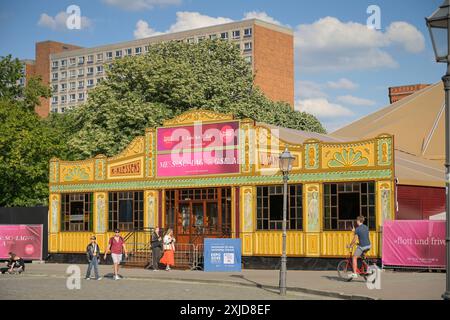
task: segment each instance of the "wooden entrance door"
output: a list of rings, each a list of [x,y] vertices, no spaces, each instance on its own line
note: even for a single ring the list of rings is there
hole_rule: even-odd
[[[215,189],[177,190],[166,192],[166,228],[173,227],[178,244],[183,243],[202,244],[204,238],[222,238],[231,237],[231,188],[218,188]],[[171,227],[170,220],[173,223]]]

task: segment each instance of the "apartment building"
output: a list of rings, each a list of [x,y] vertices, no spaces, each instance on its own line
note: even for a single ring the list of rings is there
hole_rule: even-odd
[[[294,47],[293,30],[256,19],[242,21],[174,33],[165,34],[131,41],[91,48],[80,48],[65,44],[57,43],[61,47],[68,48],[64,50],[48,50],[48,63],[42,66],[44,70],[39,70],[40,61],[36,60],[36,73],[42,72],[44,81],[50,85],[52,90],[52,99],[43,102],[38,112],[41,116],[45,117],[51,112],[64,112],[81,104],[86,101],[90,91],[106,77],[105,70],[114,60],[127,56],[141,55],[147,52],[150,45],[170,41],[183,41],[189,43],[195,43],[208,39],[222,39],[234,43],[241,51],[243,57],[251,65],[255,75],[255,84],[260,87],[267,97],[275,101],[285,101],[294,107]],[[53,44],[55,42],[44,42],[37,45]]]

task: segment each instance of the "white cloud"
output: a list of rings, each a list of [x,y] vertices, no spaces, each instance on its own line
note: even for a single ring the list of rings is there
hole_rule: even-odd
[[[53,30],[58,31],[69,30],[67,27],[66,23],[67,19],[70,15],[65,12],[60,12],[54,17],[51,16],[46,13],[42,13],[38,22],[38,26],[49,28]],[[85,29],[91,27],[92,23],[90,19],[82,15],[81,20],[81,29]]]
[[[338,101],[344,104],[358,106],[372,106],[376,105],[376,102],[372,100],[361,98],[356,97],[349,95],[344,95],[346,96],[341,96],[337,97],[337,101]]]
[[[250,11],[252,12],[248,12],[244,15],[244,19],[257,19],[270,23],[282,26],[282,23],[270,16],[265,12],[255,11]]]
[[[342,22],[338,19],[333,17],[325,17],[311,24],[303,24],[296,27],[295,34],[295,46],[298,52],[300,66],[303,70],[314,71],[325,71],[359,70],[381,68],[396,68],[398,64],[386,49],[394,45],[399,46],[409,52],[416,53],[424,50],[424,37],[416,28],[405,22],[395,22],[390,25],[385,32],[369,29],[366,25],[352,22]],[[416,41],[417,47],[413,48]]]
[[[148,23],[142,20],[139,20],[136,24],[136,28],[134,31],[134,37],[137,39],[139,39],[154,36],[161,34],[162,33],[158,32],[149,26]]]
[[[417,53],[422,52],[425,48],[425,40],[423,34],[415,27],[405,22],[393,22],[387,29],[386,36],[392,43],[397,44],[403,47],[405,51],[412,53]]]
[[[168,30],[164,32],[160,32],[150,27],[148,23],[143,20],[139,20],[136,25],[136,29],[134,30],[134,34],[135,38],[141,38],[158,35],[160,34],[177,32],[194,29],[212,26],[227,23],[233,22],[233,20],[228,18],[220,17],[212,17],[195,12],[176,12],[176,22],[170,26]]]
[[[176,22],[171,26],[167,32],[176,32],[205,27],[233,22],[233,20],[228,18],[220,17],[214,17],[203,15],[198,12],[183,12],[176,12]]]
[[[103,2],[109,5],[115,6],[127,10],[134,11],[150,9],[155,8],[153,7],[157,6],[178,5],[182,3],[182,0],[103,0]]]
[[[356,84],[350,80],[345,78],[342,78],[336,81],[329,81],[327,84],[328,87],[332,89],[336,89],[353,90],[357,88],[358,88],[358,84]]]
[[[319,118],[329,118],[344,117],[353,116],[354,114],[352,111],[346,108],[341,105],[332,103],[327,100],[329,99],[323,98],[319,98],[315,99],[310,99],[300,100],[296,101],[296,105],[295,106],[296,110],[309,113]]]
[[[297,82],[296,87],[297,87],[296,92],[297,96],[303,99],[325,98],[327,97],[327,94],[323,91],[324,87],[324,86],[320,84],[313,81],[303,81],[303,80]]]

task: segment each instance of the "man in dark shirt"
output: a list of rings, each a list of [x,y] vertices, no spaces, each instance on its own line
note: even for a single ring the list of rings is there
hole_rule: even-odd
[[[369,231],[368,227],[364,223],[365,219],[362,215],[357,218],[357,223],[358,227],[354,230],[355,234],[353,239],[348,248],[352,248],[358,240],[359,243],[353,257],[353,271],[352,278],[358,278],[357,271],[357,262],[358,258],[371,249],[371,244],[369,235]]]
[[[152,254],[152,261],[151,265],[152,265],[154,271],[158,271],[158,264],[161,257],[162,243],[162,237],[161,237],[159,228],[155,228],[152,234],[151,240]],[[150,263],[149,266],[150,268]]]

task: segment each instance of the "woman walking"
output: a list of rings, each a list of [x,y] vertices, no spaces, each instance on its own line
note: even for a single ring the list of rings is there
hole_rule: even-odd
[[[164,254],[160,261],[160,263],[166,265],[166,271],[170,271],[171,270],[171,266],[173,267],[175,263],[174,259],[175,247],[175,239],[173,236],[173,231],[172,229],[168,229],[163,239],[163,244]]]

